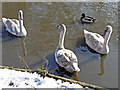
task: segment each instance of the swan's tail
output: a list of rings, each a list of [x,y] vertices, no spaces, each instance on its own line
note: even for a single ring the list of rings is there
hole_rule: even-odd
[[[7,19],[6,18],[2,18],[3,23],[6,23]]]
[[[75,63],[71,66],[72,65],[68,65],[67,67],[64,68],[68,71],[71,72],[79,72],[80,70],[77,65],[77,63]]]
[[[84,33],[85,39],[88,39],[90,35],[90,32],[86,30],[84,30]]]
[[[80,70],[78,66],[78,63],[73,63],[71,68],[74,70],[72,71],[79,72]]]
[[[84,33],[85,35],[90,32],[86,30],[84,30]]]
[[[81,70],[77,67],[75,67],[75,71],[78,72]]]
[[[5,26],[7,26],[6,21],[7,23],[7,19],[6,18],[2,18],[2,21]]]

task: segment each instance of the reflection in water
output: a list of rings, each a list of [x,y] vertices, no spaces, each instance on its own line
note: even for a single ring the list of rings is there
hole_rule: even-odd
[[[103,78],[98,78],[98,74],[102,75],[101,72],[104,72],[103,69],[99,70],[99,60],[101,59],[99,54],[91,52],[85,43],[83,29],[90,30],[90,31],[99,33],[103,33],[104,27],[109,24],[113,26],[114,30],[111,41],[110,42],[110,47],[112,52],[110,52],[105,59],[111,64],[107,64],[105,65],[108,67],[112,67],[112,71],[115,71],[117,67],[117,48],[115,48],[119,45],[117,44],[116,35],[120,34],[116,31],[118,30],[118,3],[103,3],[94,2],[96,3],[90,2],[76,2],[56,3],[54,2],[50,4],[41,2],[19,3],[8,3],[6,2],[2,4],[2,16],[12,18],[16,18],[18,17],[16,13],[17,13],[19,9],[23,10],[25,14],[24,15],[25,26],[27,29],[29,33],[26,39],[27,39],[25,42],[23,38],[24,45],[23,43],[21,48],[21,38],[17,38],[9,35],[5,35],[8,33],[1,34],[4,35],[6,36],[2,37],[3,48],[3,52],[2,52],[4,60],[3,59],[4,63],[10,66],[18,67],[20,68],[25,66],[22,64],[16,64],[18,61],[18,57],[16,53],[16,48],[19,52],[21,50],[20,55],[22,55],[24,51],[24,56],[26,50],[24,46],[26,46],[27,50],[27,56],[25,56],[25,59],[27,59],[29,63],[29,67],[32,69],[36,69],[42,65],[42,57],[43,59],[45,53],[47,54],[46,58],[48,59],[50,67],[49,72],[57,67],[57,64],[55,63],[54,52],[56,48],[57,44],[56,42],[57,42],[59,36],[57,31],[53,30],[54,26],[59,23],[65,23],[68,29],[65,46],[74,51],[78,57],[79,61],[79,65],[81,69],[81,72],[79,72],[79,80],[87,82],[94,83],[101,86],[108,87],[113,87],[117,86],[117,78],[114,74],[118,75],[116,74],[118,73],[106,72],[107,73],[103,75]],[[78,21],[79,17],[82,12],[83,12],[96,18],[97,22],[93,24],[82,24],[82,23]],[[68,74],[66,73],[62,75],[69,78],[73,76],[74,78],[74,74]],[[100,64],[102,68],[104,62],[104,56],[103,56]],[[106,68],[107,72],[109,68]],[[79,42],[76,44],[77,40]],[[114,62],[112,64],[109,62]],[[109,79],[109,78],[113,78],[114,79]],[[111,82],[112,83],[107,83],[107,82]],[[70,23],[74,21],[74,23]],[[21,51],[22,49],[23,47],[23,51]],[[105,82],[101,82],[101,81],[101,80]],[[54,73],[57,74],[57,72]],[[7,53],[7,58],[6,56]],[[89,73],[89,78],[88,76]]]
[[[68,78],[70,77],[71,79],[73,79],[73,80],[77,80],[78,82],[79,78],[78,78],[78,72],[71,73],[67,71],[63,67],[58,66],[58,69],[57,70],[55,70],[57,72],[58,76],[61,76],[61,77],[67,77]],[[68,76],[70,76],[68,77]]]
[[[101,57],[101,61],[100,66],[101,72],[98,73],[99,76],[102,76],[104,73],[104,61],[107,55],[102,55]]]
[[[78,76],[78,72],[76,72],[71,75],[71,79],[79,81],[77,80],[79,80]]]
[[[17,39],[20,38],[16,36],[11,34],[12,33],[10,33],[3,27],[1,32],[2,36],[1,35],[2,39],[2,42],[7,42],[8,41],[15,40],[17,37]]]
[[[78,13],[75,17],[74,15],[74,23],[78,25],[81,23],[79,23],[80,21],[80,15]]]
[[[21,40],[22,47],[23,55],[26,56],[27,54],[25,44],[25,38],[27,37],[22,37]]]

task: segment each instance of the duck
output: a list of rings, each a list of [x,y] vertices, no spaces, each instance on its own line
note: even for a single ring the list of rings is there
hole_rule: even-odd
[[[97,52],[101,54],[108,54],[109,52],[109,48],[108,44],[112,33],[112,26],[108,25],[107,24],[105,31],[104,29],[104,33],[101,35],[100,35],[96,33],[91,32],[86,30],[84,30],[84,34],[86,43],[90,48]]]
[[[81,19],[80,19],[82,23],[93,23],[97,20],[95,18],[88,16],[85,15],[85,13],[80,14],[82,15]]]
[[[59,24],[54,28],[57,29],[61,30],[60,34],[59,43],[57,48],[55,52],[55,60],[59,66],[65,68],[65,70],[66,70],[71,73],[75,72],[79,72],[80,70],[78,66],[78,61],[77,56],[73,53],[75,52],[70,51],[72,50],[66,49],[64,47],[64,41],[66,30],[66,26],[63,24]]]
[[[24,26],[23,25],[23,11],[21,10],[19,10],[18,14],[19,20],[15,19],[3,18],[2,19],[3,25],[4,23],[5,30],[6,30],[13,35],[18,36],[26,36],[27,34],[27,32]]]

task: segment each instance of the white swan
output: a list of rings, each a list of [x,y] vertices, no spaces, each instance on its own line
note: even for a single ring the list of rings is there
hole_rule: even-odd
[[[73,72],[79,72],[80,70],[78,67],[78,61],[76,55],[70,50],[64,48],[64,39],[66,31],[66,26],[64,24],[60,24],[55,27],[58,28],[61,30],[59,41],[59,43],[55,53],[55,59],[58,64],[62,67],[64,67],[67,71],[72,73]]]
[[[7,18],[9,19],[5,18],[2,18],[3,23],[7,31],[12,34],[18,36],[26,36],[27,34],[27,32],[24,26],[23,25],[23,14],[22,10],[19,10],[18,14],[19,18],[19,22],[17,19],[11,19]]]
[[[108,44],[112,31],[112,27],[109,25],[107,25],[105,31],[104,32],[105,38],[104,38],[100,35],[99,34],[90,32],[86,30],[84,30],[84,33],[87,45],[91,48],[97,52],[101,54],[108,54],[109,52],[109,48]]]

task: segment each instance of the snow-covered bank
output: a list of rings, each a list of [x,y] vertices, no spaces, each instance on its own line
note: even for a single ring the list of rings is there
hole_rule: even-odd
[[[0,89],[3,88],[14,88],[12,87],[19,88],[83,88],[81,85],[72,83],[71,85],[69,82],[65,82],[63,84],[61,80],[57,80],[57,82],[55,79],[47,77],[44,78],[37,74],[38,73],[33,73],[33,74],[31,73],[18,71],[5,69],[0,69]]]

